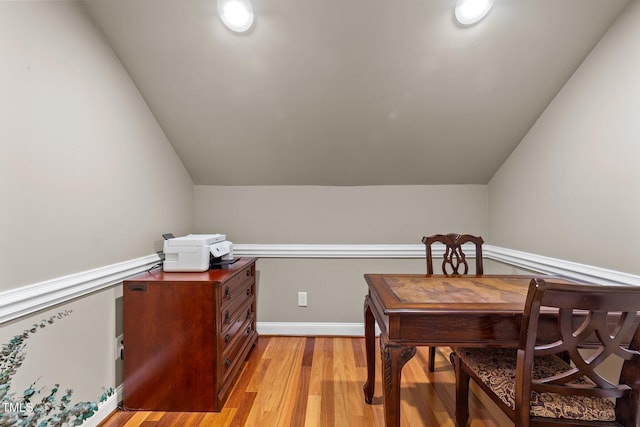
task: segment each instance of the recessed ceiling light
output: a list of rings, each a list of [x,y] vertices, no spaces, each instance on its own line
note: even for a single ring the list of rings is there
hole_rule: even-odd
[[[463,25],[472,25],[483,19],[489,12],[494,4],[494,0],[457,0],[455,8],[455,16],[458,22]]]
[[[246,32],[253,26],[254,18],[253,8],[249,0],[217,0],[217,5],[218,13],[223,23],[231,30],[235,32]]]

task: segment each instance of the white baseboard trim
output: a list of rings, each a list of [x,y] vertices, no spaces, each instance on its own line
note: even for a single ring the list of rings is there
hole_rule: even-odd
[[[342,323],[320,322],[257,322],[256,328],[259,335],[296,336],[349,336],[364,337],[364,323]],[[379,334],[379,329],[376,324],[376,335]]]
[[[102,422],[108,418],[118,407],[118,403],[122,401],[122,384],[116,388],[116,392],[106,400],[106,401],[99,405],[98,410],[81,425],[84,427],[96,427]]]

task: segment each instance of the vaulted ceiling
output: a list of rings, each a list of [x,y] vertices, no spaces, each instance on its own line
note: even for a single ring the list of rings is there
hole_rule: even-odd
[[[238,35],[226,29],[216,14],[216,0],[85,0],[87,13],[112,46],[194,180],[198,185],[351,185],[486,184],[628,3],[624,0],[497,0],[491,13],[477,25],[463,29],[453,19],[454,0],[252,0],[257,22],[248,34]]]

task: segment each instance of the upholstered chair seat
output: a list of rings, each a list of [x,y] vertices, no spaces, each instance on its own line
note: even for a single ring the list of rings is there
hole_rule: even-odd
[[[468,348],[457,348],[457,354],[487,387],[491,389],[511,410],[515,410],[516,349]],[[614,401],[606,398],[572,395],[563,395],[555,393],[540,393],[533,391],[531,395],[531,403],[530,412],[531,416],[538,417],[592,421],[616,421]],[[553,355],[535,357],[532,378],[537,379],[549,377],[557,372],[565,372],[571,367],[559,357]],[[584,376],[571,382],[573,384],[593,385],[592,381]]]

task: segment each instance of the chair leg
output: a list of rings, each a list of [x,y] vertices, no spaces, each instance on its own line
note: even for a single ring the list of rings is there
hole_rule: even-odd
[[[435,359],[436,347],[431,346],[429,349],[429,356],[428,367],[430,372],[434,372],[435,370]]]
[[[467,427],[469,419],[469,404],[470,378],[466,371],[462,367],[460,357],[455,357],[455,364],[456,388],[456,427]]]

